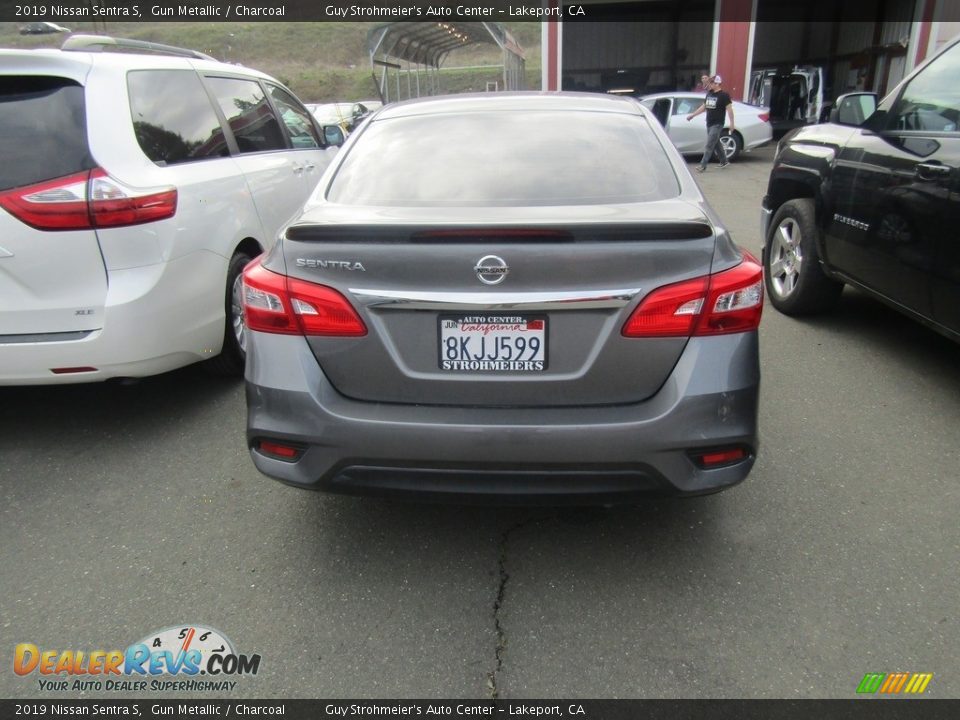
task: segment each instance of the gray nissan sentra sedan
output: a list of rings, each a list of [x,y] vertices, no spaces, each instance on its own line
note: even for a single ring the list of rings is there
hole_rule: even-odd
[[[248,445],[255,464],[265,474],[295,486],[336,492],[414,496],[423,499],[613,503],[652,493],[695,495],[719,491],[746,478],[757,454],[758,330],[763,300],[760,264],[734,244],[653,115],[630,98],[584,94],[523,93],[443,97],[388,105],[374,115],[348,140],[303,210],[271,251],[247,267],[243,281],[247,346]]]

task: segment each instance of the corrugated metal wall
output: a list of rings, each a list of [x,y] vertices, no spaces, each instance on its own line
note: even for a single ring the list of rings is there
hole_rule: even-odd
[[[669,65],[674,32],[671,22],[659,21],[641,23],[637,22],[611,23],[601,22],[587,22],[569,23],[564,26],[564,70],[588,71],[617,68],[661,66]]]
[[[837,48],[837,54],[844,55],[860,52],[872,46],[874,41],[875,23],[871,22],[841,22],[839,29]]]
[[[832,33],[834,32],[834,23],[820,21],[812,22],[807,24],[808,50],[808,56],[812,58],[828,58],[830,54]]]
[[[810,64],[825,66],[828,73],[827,85],[834,95],[854,89],[889,90],[899,77],[895,73],[886,78],[888,84],[882,87],[886,63],[896,63],[909,43],[916,11],[916,0],[847,0],[832,11],[838,22],[786,22],[774,20],[786,7],[778,0],[759,0],[758,19],[756,24],[752,65],[753,69]],[[819,4],[822,0],[810,0],[818,18],[828,14]]]
[[[637,94],[681,87],[693,87],[700,73],[709,71],[713,28],[713,23],[701,20],[677,22],[660,18],[640,21],[566,23],[564,30],[563,88],[595,91],[616,90]]]
[[[629,20],[619,16],[604,22],[577,22],[564,24],[563,59],[564,87],[594,90],[611,89],[611,74],[623,73],[624,85],[638,90],[655,86],[689,85],[698,73],[709,69],[713,32],[713,20],[706,20],[706,5],[701,1],[691,10],[673,14],[652,8],[650,4],[625,2],[606,8],[613,13],[633,13]],[[852,67],[862,67],[862,57],[879,53],[895,54],[911,34],[917,0],[844,0],[842,4],[829,0],[758,0],[751,66],[755,68],[816,64],[832,67],[833,87],[844,88]],[[797,3],[802,3],[814,21],[801,23],[795,20]],[[831,15],[837,18],[837,23],[820,20]]]
[[[773,21],[758,21],[755,26],[754,41],[754,49],[752,65],[756,68],[786,64],[794,64],[797,58],[803,56],[803,46],[804,28],[802,23]]]
[[[576,72],[623,68],[654,67],[668,67],[677,59],[684,65],[709,65],[713,26],[710,22],[684,22],[678,23],[662,20],[639,22],[585,22],[569,23],[564,26],[564,69]],[[678,57],[674,59],[674,41]]]
[[[909,38],[914,18],[915,4],[914,0],[898,0],[887,5],[880,40],[880,45],[891,45],[897,43],[904,44]]]
[[[678,46],[678,53],[687,52],[686,58],[682,57],[684,64],[709,66],[712,43],[713,29],[712,23],[687,21],[679,23]]]
[[[908,39],[912,28],[912,19],[904,20],[886,20],[880,23],[872,22],[843,22],[838,24],[825,22],[795,23],[760,21],[756,22],[753,62],[754,67],[804,63],[829,59],[833,34],[837,34],[836,56],[860,53],[873,47],[899,44]],[[912,4],[912,0],[904,0],[896,7],[901,18],[910,9],[903,6]],[[879,43],[875,43],[875,35],[879,30],[880,36]]]
[[[713,32],[713,20],[716,0],[686,0],[675,2],[598,0],[590,3],[591,22],[563,23],[563,73],[562,86],[566,89],[627,92],[635,94],[688,86],[709,69]]]

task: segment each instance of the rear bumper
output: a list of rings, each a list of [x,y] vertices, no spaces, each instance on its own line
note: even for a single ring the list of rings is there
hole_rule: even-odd
[[[411,495],[426,499],[562,502],[616,502],[647,494],[695,495],[716,492],[744,480],[752,466],[757,446],[757,409],[759,382],[758,340],[756,333],[691,339],[670,377],[656,395],[640,404],[601,407],[489,408],[381,404],[351,400],[340,395],[326,379],[303,338],[254,333],[247,364],[248,442],[254,463],[264,474],[301,488],[356,494]],[[733,446],[744,447],[748,456],[734,464],[704,470],[692,460],[693,451]],[[269,456],[256,449],[262,439],[292,444],[303,451],[294,462]]]
[[[103,327],[86,333],[53,334],[0,341],[0,385],[28,385],[96,382],[118,377],[138,377],[158,374],[217,355],[221,350],[224,328],[224,280],[227,260],[211,252],[200,252],[169,262],[110,272],[110,284],[103,311]],[[61,374],[51,372],[55,368],[94,368],[90,371]]]
[[[768,138],[766,139],[758,139],[745,145],[744,152],[752,152],[752,151],[765,146],[771,142],[773,138]]]
[[[764,146],[773,140],[773,133],[768,124],[766,127],[762,126],[756,127],[751,127],[747,130],[741,129],[741,135],[744,140],[744,151],[749,152]]]

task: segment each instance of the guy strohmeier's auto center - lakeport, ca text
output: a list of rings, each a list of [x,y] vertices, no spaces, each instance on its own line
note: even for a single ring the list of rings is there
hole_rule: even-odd
[[[286,4],[263,5],[250,3],[205,4],[150,3],[117,5],[21,4],[15,5],[15,19],[25,18],[59,20],[87,18],[135,19],[222,19],[245,18],[294,19]],[[533,20],[564,16],[587,18],[585,7],[570,4],[563,9],[559,7],[540,7],[536,5],[491,3],[476,2],[471,4],[441,4],[413,3],[402,5],[384,5],[330,4],[322,6],[296,7],[300,16],[305,10],[315,19],[401,20],[405,19],[460,18],[505,18]]]

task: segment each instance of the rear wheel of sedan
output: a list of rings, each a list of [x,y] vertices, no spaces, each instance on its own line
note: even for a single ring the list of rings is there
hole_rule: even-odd
[[[801,315],[824,311],[835,305],[842,291],[843,284],[828,277],[822,269],[817,248],[817,228],[813,201],[809,199],[794,199],[782,205],[774,216],[769,229],[764,250],[764,272],[768,294],[774,307],[787,315]]]
[[[737,158],[742,150],[743,144],[741,136],[735,130],[733,133],[725,132],[719,139],[720,144],[726,157],[726,161],[729,162]]]
[[[219,355],[203,363],[204,369],[213,374],[225,376],[243,376],[246,358],[247,336],[242,299],[242,270],[253,259],[244,252],[237,252],[232,257],[228,267],[225,291],[225,324],[222,350]]]

